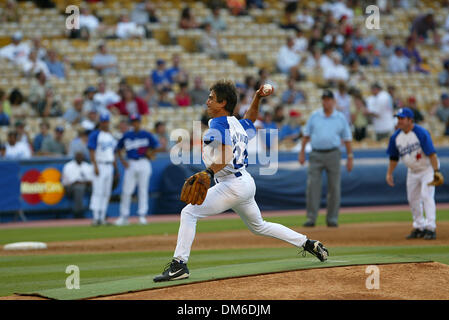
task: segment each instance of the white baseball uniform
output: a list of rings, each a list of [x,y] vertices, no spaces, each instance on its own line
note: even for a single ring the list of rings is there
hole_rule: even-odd
[[[182,210],[177,242],[174,257],[187,263],[196,231],[197,219],[218,214],[232,208],[241,218],[249,229],[255,234],[273,237],[287,242],[300,248],[306,241],[307,237],[279,224],[264,221],[255,199],[256,186],[252,177],[246,170],[248,153],[247,149],[249,140],[255,137],[256,130],[252,121],[248,119],[239,120],[232,116],[224,116],[211,119],[209,123],[209,128],[203,136],[203,159],[207,167],[214,161],[214,151],[220,149],[222,144],[231,145],[233,152],[233,158],[223,169],[216,173],[214,177],[216,184],[208,190],[206,198],[201,205],[193,205],[189,204]]]
[[[149,180],[151,175],[152,169],[150,161],[146,156],[147,149],[155,149],[159,147],[159,142],[151,133],[144,130],[140,130],[137,132],[133,130],[130,130],[120,139],[117,145],[117,150],[125,149],[126,151],[129,167],[125,169],[121,198],[120,209],[120,217],[127,219],[130,214],[131,197],[137,185],[138,187],[138,215],[142,217],[146,216],[148,209]]]
[[[413,228],[422,230],[426,229],[434,232],[436,228],[436,206],[434,198],[435,190],[435,186],[426,185],[433,180],[434,171],[431,164],[428,156],[436,152],[429,132],[424,128],[414,123],[413,129],[407,133],[399,129],[391,136],[387,151],[391,159],[395,160],[400,158],[408,168],[406,185],[407,187],[407,197],[413,216]],[[424,218],[423,208],[426,216]]]
[[[114,170],[113,164],[115,160],[114,152],[117,142],[110,132],[100,130],[96,130],[89,134],[88,143],[88,148],[91,150],[95,150],[95,157],[99,171],[98,175],[94,174],[92,182],[92,193],[90,203],[90,208],[93,212],[94,220],[104,222],[106,217],[107,209],[112,189]]]

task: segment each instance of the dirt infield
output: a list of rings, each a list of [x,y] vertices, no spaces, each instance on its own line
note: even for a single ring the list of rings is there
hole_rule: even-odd
[[[413,299],[422,300],[449,300],[449,266],[438,263],[407,263],[399,264],[379,265],[379,289],[367,289],[366,284],[367,279],[366,266],[354,266],[304,270],[221,280],[124,294],[98,298],[94,300],[192,300],[257,300],[261,299],[272,300],[382,300],[402,299],[407,300]],[[431,273],[432,281],[428,281]]]

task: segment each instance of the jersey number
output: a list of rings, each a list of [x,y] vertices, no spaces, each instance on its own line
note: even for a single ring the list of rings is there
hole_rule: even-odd
[[[233,151],[234,157],[233,164],[235,169],[238,169],[244,166],[247,167],[248,165],[248,153],[244,145],[240,144],[238,144],[234,147]]]

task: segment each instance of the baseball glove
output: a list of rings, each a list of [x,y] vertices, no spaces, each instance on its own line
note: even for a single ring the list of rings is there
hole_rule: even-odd
[[[443,184],[444,182],[444,178],[442,174],[439,170],[435,170],[437,171],[434,171],[434,180],[427,184],[430,186],[439,186]]]
[[[201,205],[206,197],[211,181],[213,177],[213,172],[211,169],[207,169],[207,170],[199,172],[193,175],[186,180],[182,188],[180,200],[188,204],[197,205]]]

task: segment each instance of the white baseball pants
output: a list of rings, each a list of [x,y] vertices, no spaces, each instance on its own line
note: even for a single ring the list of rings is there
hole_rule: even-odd
[[[94,174],[92,184],[92,193],[90,203],[90,208],[93,212],[94,218],[96,220],[103,220],[105,219],[110,197],[112,191],[113,175],[114,169],[112,163],[98,163],[99,175]]]
[[[413,218],[413,228],[422,230],[425,229],[435,231],[436,227],[436,206],[434,198],[435,190],[435,186],[428,186],[427,184],[433,180],[434,172],[432,166],[427,169],[418,173],[414,173],[409,170],[408,169],[406,185],[407,183],[407,196]],[[425,218],[423,212],[425,212]]]
[[[149,180],[152,172],[151,162],[144,158],[137,160],[128,160],[129,167],[125,170],[120,205],[120,216],[124,218],[129,217],[130,213],[131,198],[137,184],[138,190],[138,216],[146,216],[148,209]]]
[[[198,219],[218,214],[223,212],[229,209],[233,209],[241,218],[248,228],[255,234],[273,237],[287,242],[295,246],[300,247],[306,242],[307,237],[288,228],[279,224],[264,221],[257,204],[254,199],[256,188],[254,181],[250,174],[243,170],[242,176],[237,177],[233,174],[217,179],[218,183],[209,189],[203,204],[199,205],[187,205],[181,212],[180,226],[178,234],[177,245],[175,250],[174,257],[187,262],[189,258],[192,244],[196,233],[196,224]]]

